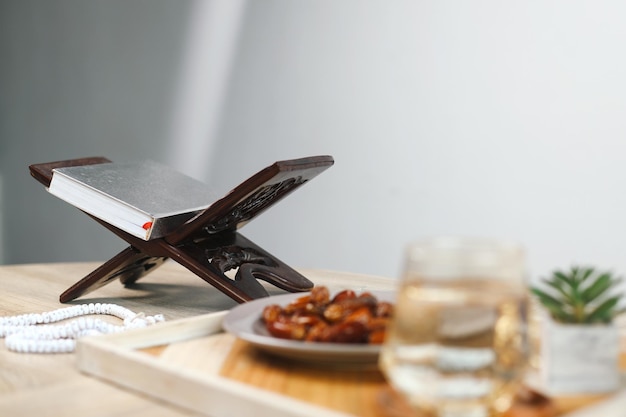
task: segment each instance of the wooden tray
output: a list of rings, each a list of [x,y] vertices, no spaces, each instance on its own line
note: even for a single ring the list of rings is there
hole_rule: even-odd
[[[77,345],[77,364],[81,371],[195,412],[212,417],[253,415],[292,416],[346,417],[350,414],[248,384],[223,375],[222,370],[231,358],[229,373],[237,373],[237,364],[231,361],[233,349],[247,349],[245,343],[237,341],[233,336],[222,332],[221,321],[226,312],[218,312],[187,319],[182,319],[147,328],[111,335],[81,339]],[[263,378],[263,375],[247,374],[252,378]]]
[[[285,361],[268,358],[222,330],[221,323],[226,311],[161,323],[156,326],[117,334],[79,339],[77,346],[77,363],[80,370],[122,386],[211,417],[238,416],[251,412],[277,416],[339,416],[380,417],[369,413],[372,393],[386,384],[378,370],[346,373],[337,369],[306,367],[291,368]],[[320,270],[300,270],[302,274],[320,285],[327,286],[332,293],[348,288],[361,291],[393,290],[397,284],[396,279],[344,272]]]
[[[409,415],[405,409],[382,409],[381,399],[391,391],[378,370],[352,370],[295,364],[263,354],[246,343],[223,331],[221,325],[225,311],[163,323],[152,327],[117,334],[79,339],[77,346],[77,364],[81,371],[191,411],[213,417],[256,415],[311,417],[391,417],[397,415]],[[625,403],[626,395],[620,392],[617,396],[580,396],[552,399],[549,408],[517,403],[507,417],[560,416],[577,409],[576,417],[585,417],[598,415],[613,416],[613,414],[594,413],[595,405],[588,411],[581,409],[594,403],[606,410],[615,410],[615,401]]]

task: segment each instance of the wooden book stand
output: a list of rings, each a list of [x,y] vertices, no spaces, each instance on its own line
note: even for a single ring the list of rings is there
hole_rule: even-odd
[[[126,286],[131,285],[170,258],[183,266],[239,303],[267,296],[268,292],[256,279],[263,280],[289,292],[309,291],[314,284],[296,271],[240,234],[237,230],[272,205],[332,165],[335,161],[329,156],[316,156],[302,159],[279,161],[260,171],[242,183],[199,215],[165,237],[146,241],[136,237],[91,215],[95,220],[127,242],[129,246],[73,285],[60,295],[60,301],[65,303],[101,287],[117,278]],[[105,163],[112,161],[102,157],[85,158],[30,165],[29,169],[32,176],[46,187],[50,185],[54,168]],[[234,277],[227,276],[227,271],[236,270]]]

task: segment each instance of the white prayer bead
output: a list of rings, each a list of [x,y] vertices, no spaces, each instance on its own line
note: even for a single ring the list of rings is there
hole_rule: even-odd
[[[23,353],[57,353],[74,352],[76,343],[74,339],[87,335],[114,333],[121,332],[131,328],[143,327],[161,322],[165,320],[162,315],[146,316],[142,313],[137,314],[121,306],[108,303],[91,303],[58,309],[49,312],[24,314],[10,317],[0,317],[0,338],[5,338],[5,344],[8,350]],[[112,315],[123,320],[123,325],[118,326],[90,317],[78,317],[90,314],[103,314]],[[80,318],[65,324],[50,324],[76,317]]]

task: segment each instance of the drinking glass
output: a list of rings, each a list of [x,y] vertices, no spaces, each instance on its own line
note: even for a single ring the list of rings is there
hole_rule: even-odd
[[[527,312],[528,295],[525,270],[525,257],[523,249],[517,244],[488,239],[443,237],[426,240],[408,245],[394,313],[380,357],[380,366],[391,386],[406,399],[416,416],[457,417],[487,417],[498,416],[509,408],[524,376],[528,359]]]

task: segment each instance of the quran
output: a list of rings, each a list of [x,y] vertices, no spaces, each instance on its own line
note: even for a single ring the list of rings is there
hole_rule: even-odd
[[[161,164],[147,160],[138,162],[118,163],[111,162],[101,164],[55,168],[48,191],[52,194],[87,213],[119,228],[136,237],[147,240],[163,237],[170,233],[208,207],[215,201],[216,197],[208,185]]]

